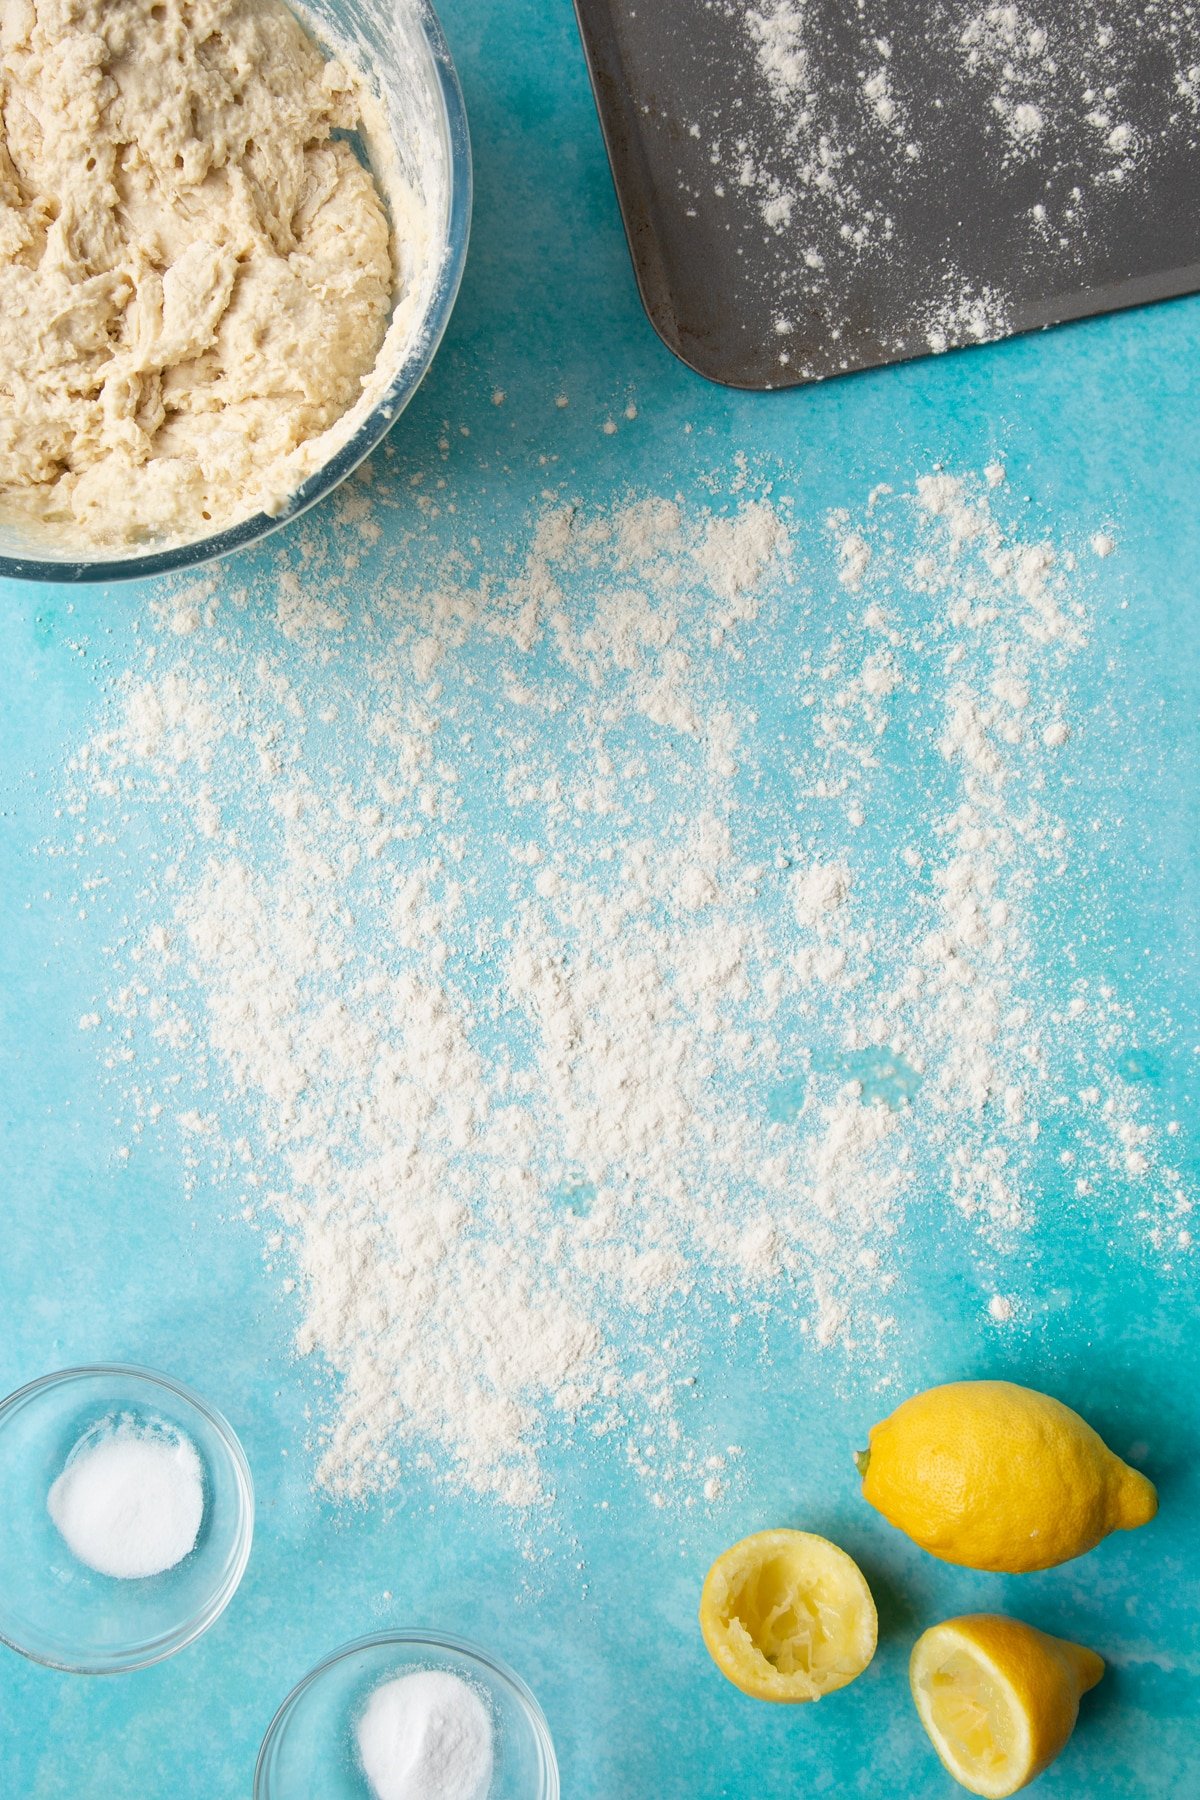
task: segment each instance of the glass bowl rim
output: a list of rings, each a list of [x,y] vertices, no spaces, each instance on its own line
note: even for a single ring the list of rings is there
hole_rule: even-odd
[[[415,1626],[404,1626],[355,1638],[322,1658],[293,1686],[275,1712],[264,1735],[254,1770],[253,1800],[273,1800],[264,1784],[268,1773],[264,1765],[285,1721],[300,1697],[333,1666],[365,1650],[386,1646],[454,1652],[481,1666],[514,1694],[534,1733],[542,1761],[542,1782],[540,1791],[529,1800],[560,1800],[560,1780],[557,1759],[549,1726],[537,1698],[522,1677],[499,1656],[458,1635]]]
[[[441,24],[430,0],[413,0],[414,10],[430,52],[442,100],[442,118],[448,150],[449,203],[441,252],[441,266],[421,325],[388,386],[353,435],[300,485],[276,514],[257,513],[218,532],[177,545],[128,556],[50,559],[0,552],[0,579],[76,586],[131,581],[194,569],[262,541],[303,514],[337,487],[377,448],[420,387],[446,332],[462,280],[470,232],[473,190],[472,157],[464,97]]]
[[[129,1363],[77,1364],[37,1377],[0,1399],[0,1434],[10,1416],[33,1399],[39,1392],[97,1377],[130,1378],[168,1392],[201,1415],[210,1424],[229,1457],[235,1480],[238,1505],[234,1550],[223,1579],[206,1601],[184,1621],[129,1651],[110,1650],[88,1659],[69,1660],[15,1640],[0,1614],[0,1641],[32,1662],[62,1672],[87,1675],[119,1674],[154,1665],[194,1642],[220,1617],[239,1587],[252,1551],[255,1509],[253,1478],[240,1440],[221,1412],[193,1389],[174,1378],[141,1365]]]

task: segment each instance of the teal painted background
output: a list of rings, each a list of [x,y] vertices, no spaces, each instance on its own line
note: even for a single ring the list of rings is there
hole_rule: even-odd
[[[184,1191],[177,1142],[147,1139],[127,1167],[113,1160],[125,1136],[97,1082],[95,1042],[75,1027],[101,985],[110,909],[78,919],[69,886],[32,848],[64,829],[54,817],[64,757],[93,726],[103,680],[131,659],[151,592],[6,589],[0,677],[0,1154],[4,1201],[0,1277],[0,1388],[74,1361],[127,1358],[159,1366],[200,1387],[240,1431],[259,1487],[259,1530],[247,1581],[215,1630],[171,1663],[116,1681],[73,1680],[0,1655],[0,1792],[25,1800],[229,1800],[247,1794],[256,1748],[275,1706],[298,1675],[338,1642],[388,1623],[423,1622],[482,1639],[526,1675],[546,1707],[570,1800],[765,1800],[803,1794],[867,1794],[921,1800],[954,1792],[914,1723],[903,1676],[908,1647],[923,1624],[954,1611],[999,1606],[1094,1644],[1113,1662],[1075,1741],[1038,1790],[1050,1797],[1167,1795],[1200,1790],[1196,1428],[1200,1332],[1186,1279],[1164,1279],[1126,1238],[1046,1229],[1028,1249],[1022,1329],[1000,1334],[986,1324],[966,1247],[953,1232],[918,1245],[927,1277],[899,1306],[911,1388],[962,1373],[1004,1375],[1045,1385],[1084,1411],[1120,1451],[1134,1447],[1160,1486],[1164,1510],[1154,1526],[1064,1569],[1017,1583],[942,1568],[891,1533],[858,1500],[849,1454],[877,1410],[868,1379],[829,1382],[778,1333],[770,1394],[750,1345],[700,1399],[706,1422],[747,1447],[748,1489],[711,1513],[665,1522],[613,1463],[564,1459],[556,1469],[564,1543],[532,1569],[508,1525],[478,1504],[410,1486],[402,1503],[339,1514],[310,1496],[302,1444],[307,1387],[287,1354],[287,1321],[264,1282],[257,1240],[221,1220],[225,1195]],[[450,0],[443,13],[472,119],[478,185],[473,245],[461,299],[438,363],[377,464],[402,530],[409,472],[434,462],[444,420],[472,431],[455,449],[457,486],[475,484],[493,535],[520,534],[547,447],[580,493],[604,496],[629,484],[667,491],[739,449],[779,458],[806,520],[943,462],[972,470],[1001,455],[1014,492],[1059,535],[1115,523],[1122,550],[1103,567],[1094,641],[1072,677],[1087,725],[1057,803],[1089,848],[1075,870],[1097,930],[1080,953],[1135,998],[1144,1017],[1171,1015],[1154,1067],[1156,1117],[1178,1116],[1194,1176],[1198,911],[1196,781],[1200,709],[1200,301],[1180,303],[779,397],[740,396],[708,387],[670,359],[640,313],[570,11],[562,0]],[[882,1649],[863,1680],[819,1709],[762,1709],[725,1686],[707,1661],[693,1622],[699,1582],[712,1554],[745,1529],[798,1522],[834,1536],[863,1562],[881,1605]],[[634,398],[638,425],[607,438],[599,427]],[[770,778],[770,714],[765,711],[759,762]]]

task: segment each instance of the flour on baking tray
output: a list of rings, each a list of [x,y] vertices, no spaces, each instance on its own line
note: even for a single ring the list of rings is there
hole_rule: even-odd
[[[437,526],[449,493],[423,501],[425,524],[369,561],[380,532],[362,479],[336,501],[333,543],[299,528],[249,595],[209,581],[180,586],[161,604],[144,663],[113,683],[103,723],[74,759],[72,785],[83,879],[96,886],[150,834],[144,891],[118,934],[102,1023],[135,1132],[174,1116],[192,1155],[219,1165],[293,1310],[296,1348],[333,1377],[316,1435],[317,1478],[338,1497],[387,1490],[413,1465],[517,1508],[548,1501],[544,1456],[597,1440],[630,1462],[658,1504],[716,1496],[732,1459],[684,1427],[700,1331],[746,1315],[789,1320],[817,1357],[864,1358],[886,1376],[894,1297],[920,1280],[904,1231],[907,1210],[978,1241],[986,1294],[1049,1207],[1060,1227],[1099,1192],[1128,1191],[1130,1224],[1165,1261],[1188,1248],[1190,1205],[1162,1134],[1111,1069],[1137,1035],[1120,997],[1083,975],[1062,982],[1042,940],[1073,851],[1053,808],[1056,760],[1070,754],[1071,662],[1086,639],[1085,578],[1070,548],[1016,531],[1000,465],[973,479],[931,469],[904,495],[883,489],[815,528],[742,459],[707,499],[643,494],[590,510],[553,495],[537,503],[523,548],[480,533],[447,549]],[[902,770],[914,770],[899,844],[884,835]],[[778,708],[779,733],[762,738],[746,708],[759,692]],[[1014,1306],[998,1295],[980,1308],[1009,1329]]]
[[[952,167],[963,154],[959,128],[968,120],[978,131],[974,150],[989,178],[1040,174],[1040,182],[1010,181],[1013,241],[1010,262],[1022,260],[1021,243],[1040,256],[1078,249],[1090,235],[1112,232],[1112,196],[1146,178],[1165,147],[1191,138],[1200,97],[1200,9],[1195,0],[1139,0],[1137,5],[1099,9],[1088,0],[1050,6],[951,0],[908,9],[863,2],[851,9],[814,0],[713,0],[727,24],[738,73],[732,101],[724,87],[689,129],[709,150],[711,194],[688,193],[695,211],[728,218],[760,255],[760,239],[778,240],[773,279],[784,337],[815,307],[829,314],[833,341],[843,335],[847,282],[857,291],[865,272],[897,260],[923,271],[918,335],[893,348],[942,350],[1007,334],[1022,283],[1011,293],[971,282],[952,247],[911,233],[907,198],[936,168]],[[788,368],[797,351],[781,345],[779,363]]]

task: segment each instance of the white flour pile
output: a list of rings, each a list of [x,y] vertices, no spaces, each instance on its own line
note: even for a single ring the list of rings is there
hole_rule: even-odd
[[[71,810],[90,905],[130,859],[142,876],[137,904],[117,903],[112,988],[96,1005],[135,1131],[164,1117],[220,1168],[292,1299],[297,1346],[335,1378],[319,1439],[318,1480],[336,1496],[386,1490],[412,1463],[517,1507],[544,1500],[543,1449],[608,1438],[657,1499],[719,1493],[729,1460],[689,1441],[676,1407],[700,1331],[757,1307],[791,1317],[817,1356],[886,1360],[896,1298],[915,1280],[904,1218],[919,1202],[922,1231],[974,1235],[991,1268],[1019,1249],[1044,1208],[1086,1230],[1092,1207],[1118,1208],[1167,1260],[1189,1244],[1190,1197],[1116,1061],[1138,1038],[1126,1003],[1053,955],[1054,918],[1071,894],[1071,844],[1050,798],[1073,731],[1071,664],[1084,640],[1086,580],[1071,549],[1012,531],[1002,469],[966,481],[937,471],[816,527],[739,462],[708,504],[649,495],[590,512],[544,496],[521,547],[455,522],[455,550],[439,534],[450,491],[430,492],[423,528],[386,550],[363,481],[345,490],[334,540],[295,533],[253,594],[195,583],[161,606],[143,664],[113,683],[103,724],[74,760]],[[1020,1301],[994,1296],[991,1321],[1020,1320]]]

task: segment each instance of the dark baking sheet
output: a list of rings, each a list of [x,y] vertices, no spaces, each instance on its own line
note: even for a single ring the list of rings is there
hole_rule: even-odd
[[[784,387],[1200,289],[1200,5],[1194,0],[1062,0],[1018,6],[938,0],[574,0],[640,291],[655,330],[681,359],[709,379],[745,388]]]

